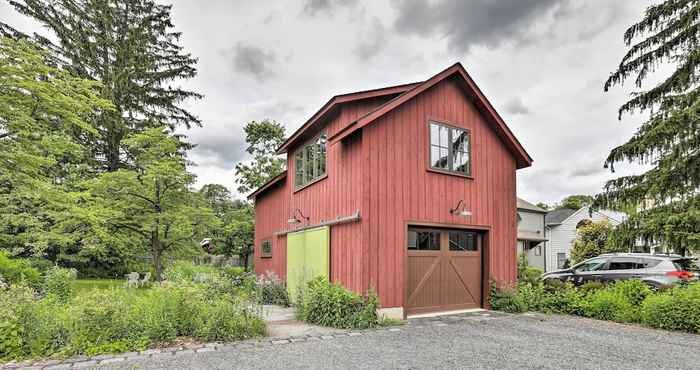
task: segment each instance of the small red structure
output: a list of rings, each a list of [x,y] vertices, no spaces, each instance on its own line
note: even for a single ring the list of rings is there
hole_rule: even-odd
[[[280,147],[278,152],[287,154],[287,170],[250,194],[256,205],[255,268],[258,275],[269,270],[286,277],[287,256],[286,252],[287,234],[292,231],[330,225],[329,278],[363,294],[371,287],[376,291],[386,314],[399,317],[415,314],[486,306],[490,278],[503,284],[516,281],[516,170],[531,165],[532,160],[462,66],[458,63],[422,82],[334,96]]]

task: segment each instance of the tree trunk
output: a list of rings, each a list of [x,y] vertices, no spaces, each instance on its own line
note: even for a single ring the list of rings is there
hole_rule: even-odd
[[[155,280],[161,283],[162,279],[162,255],[161,244],[158,235],[158,231],[152,231],[151,236],[151,242],[153,259],[155,271]]]
[[[248,261],[249,255],[247,254],[243,254],[239,257],[241,257],[243,263],[244,271],[248,271]]]

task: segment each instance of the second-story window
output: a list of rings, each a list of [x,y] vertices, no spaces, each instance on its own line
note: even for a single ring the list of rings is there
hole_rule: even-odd
[[[326,134],[322,132],[319,136],[297,149],[295,156],[295,187],[300,188],[321,178],[326,175]]]
[[[450,126],[435,122],[430,122],[430,164],[431,168],[467,176],[471,176],[471,154],[470,135],[468,130]]]

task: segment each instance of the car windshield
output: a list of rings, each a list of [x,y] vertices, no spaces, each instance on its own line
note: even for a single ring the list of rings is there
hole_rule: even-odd
[[[697,259],[683,258],[685,259],[677,259],[672,261],[674,265],[678,271],[683,271],[700,272],[700,267],[699,263]]]
[[[605,265],[607,261],[604,259],[592,259],[594,260],[585,261],[578,265],[574,266],[574,270],[578,272],[595,271],[599,270]]]

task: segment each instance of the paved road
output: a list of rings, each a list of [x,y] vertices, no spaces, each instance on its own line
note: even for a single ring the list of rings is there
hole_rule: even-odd
[[[561,316],[527,315],[505,315],[492,313],[488,316],[472,315],[434,319],[414,320],[396,330],[365,331],[358,335],[283,344],[268,344],[243,348],[232,348],[203,353],[183,354],[110,364],[100,365],[101,369],[218,369],[240,368],[251,369],[365,368],[369,369],[390,368],[413,368],[424,369],[449,368],[521,369],[525,368],[558,369],[700,369],[700,335],[673,333],[580,318]]]

